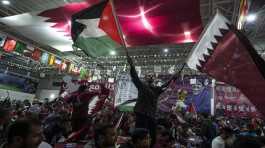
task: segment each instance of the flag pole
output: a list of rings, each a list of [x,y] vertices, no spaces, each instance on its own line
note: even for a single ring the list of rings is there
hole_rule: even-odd
[[[109,0],[110,3],[112,8],[112,12],[114,17],[118,32],[122,42],[122,46],[125,50],[127,57],[129,55],[128,52],[128,50],[126,46],[126,41],[125,41],[121,26],[118,20],[117,13],[116,13],[114,4],[113,0]]]

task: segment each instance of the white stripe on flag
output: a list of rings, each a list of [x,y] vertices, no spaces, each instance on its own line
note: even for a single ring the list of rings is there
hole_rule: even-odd
[[[80,19],[76,21],[79,22],[87,26],[86,30],[85,28],[84,30],[81,34],[82,37],[101,37],[106,35],[106,34],[103,30],[99,28],[99,23],[100,19],[98,18],[96,19]]]

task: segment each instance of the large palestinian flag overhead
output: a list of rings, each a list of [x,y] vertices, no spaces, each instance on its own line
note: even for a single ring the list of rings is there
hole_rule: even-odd
[[[75,46],[85,51],[89,56],[95,57],[104,55],[108,55],[112,51],[113,51],[120,46],[121,40],[119,36],[118,30],[113,13],[111,5],[108,1],[103,1],[91,7],[90,7],[79,12],[72,16],[72,38],[74,42],[74,46]],[[108,34],[107,36],[106,31]]]
[[[125,45],[128,47],[141,46],[145,45],[186,43],[189,42],[195,42],[197,41],[202,30],[202,26],[200,14],[200,0],[187,0],[183,1],[169,0],[150,0],[146,3],[140,0],[132,0],[128,1],[120,0],[113,0],[115,10],[114,12],[109,1],[104,1],[73,16],[72,36],[75,43],[74,45],[84,50],[89,54],[93,56],[104,55],[108,54],[110,50],[114,50],[115,48],[119,47],[117,43],[123,44],[121,41],[120,36],[124,37]],[[122,33],[119,37],[117,24],[118,25]],[[116,15],[117,21],[116,23],[114,15]]]
[[[32,12],[14,16],[0,18],[0,22],[12,27],[12,29],[37,42],[48,45],[60,51],[69,51],[73,50],[72,45],[80,48],[93,57],[109,54],[109,51],[114,50],[122,43],[117,30],[117,25],[121,28],[122,36],[124,38],[126,46],[130,47],[137,46],[161,44],[171,44],[191,42],[196,42],[201,32],[202,28],[200,13],[200,0],[187,0],[183,1],[169,0],[149,0],[145,2],[141,0],[132,0],[128,1],[122,0],[113,0],[115,10],[114,12],[108,0],[87,0],[86,1],[80,2],[70,3],[60,7],[39,12]],[[114,18],[114,13],[115,14],[118,24]]]

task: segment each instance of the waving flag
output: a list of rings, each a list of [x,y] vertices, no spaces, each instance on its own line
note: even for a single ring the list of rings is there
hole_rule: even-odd
[[[99,56],[106,55],[110,53],[110,51],[115,50],[120,45],[117,43],[121,42],[119,36],[112,11],[111,5],[107,1],[103,1],[91,7],[83,10],[73,15],[72,20],[72,37],[75,42],[74,41],[74,46],[84,50],[86,53],[94,57]],[[108,37],[106,33],[105,34],[106,31],[109,35]]]
[[[219,81],[221,81],[239,88],[256,107],[261,113],[265,114],[265,110],[264,108],[265,102],[264,98],[265,94],[264,87],[265,89],[265,63],[263,59],[259,56],[251,44],[248,39],[232,26],[230,22],[221,14],[218,12],[212,21],[205,30],[201,37],[199,41],[195,46],[186,64],[192,69],[197,70],[206,73],[214,78]]]
[[[155,44],[171,44],[193,42],[197,41],[202,30],[202,23],[200,15],[200,0],[150,0],[146,1],[140,0],[114,0],[114,4],[116,13],[119,21],[120,26],[123,32],[124,38],[127,46],[135,46]]]

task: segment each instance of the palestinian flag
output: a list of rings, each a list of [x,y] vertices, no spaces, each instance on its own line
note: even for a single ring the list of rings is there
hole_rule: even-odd
[[[247,16],[248,15],[249,7],[249,0],[241,0],[240,2],[239,17],[237,25],[237,29],[241,30],[241,28],[242,30]]]
[[[258,54],[251,44],[250,41],[233,26],[231,24],[221,13],[217,13],[210,24],[209,24],[200,38],[199,42],[195,45],[188,59],[187,64],[191,69],[198,70],[202,72],[206,73],[217,80],[234,86],[241,90],[241,91],[258,110],[265,116],[265,102],[264,98],[265,94],[264,87],[265,89],[265,62]]]
[[[72,20],[72,38],[74,42],[74,46],[75,46],[83,50],[84,50],[84,52],[93,57],[101,56],[103,55],[107,55],[112,51],[119,47],[119,44],[114,41],[121,42],[119,36],[116,25],[115,26],[115,21],[114,17],[112,13],[112,9],[111,4],[107,1],[103,1],[93,6],[83,10],[73,15]],[[110,35],[109,36],[102,30],[106,28],[106,32]]]

